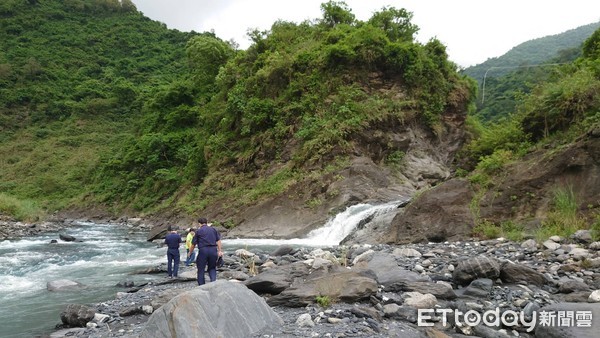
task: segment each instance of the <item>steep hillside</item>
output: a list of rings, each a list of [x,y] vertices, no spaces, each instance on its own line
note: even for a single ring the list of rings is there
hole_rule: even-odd
[[[465,148],[463,155],[475,163],[475,169],[471,172],[460,170],[465,178],[452,179],[422,194],[393,220],[396,242],[429,241],[443,241],[449,239],[460,239],[474,235],[481,237],[507,236],[517,240],[529,235],[545,241],[551,234],[567,238],[580,229],[590,229],[594,239],[600,237],[600,132],[600,31],[598,29],[583,45],[581,58],[555,79],[538,86],[531,94],[523,96],[517,113],[502,121],[478,130],[473,123],[470,129],[476,135]]]
[[[448,61],[444,46],[435,40],[423,45],[414,41],[413,35],[417,28],[410,23],[411,13],[389,7],[376,14],[366,22],[358,22],[344,4],[331,2],[323,6],[323,20],[302,23],[276,22],[269,32],[252,32],[254,43],[247,51],[230,51],[225,44],[213,41],[198,41],[197,50],[203,50],[209,45],[219,52],[211,58],[224,63],[215,76],[197,80],[216,91],[204,104],[172,112],[156,112],[155,121],[164,121],[186,112],[198,111],[196,126],[187,144],[193,155],[187,162],[176,162],[181,150],[176,145],[184,129],[157,122],[139,139],[114,158],[106,171],[110,184],[107,198],[158,214],[172,213],[174,218],[202,213],[233,229],[231,234],[287,236],[303,232],[326,219],[331,213],[351,203],[388,201],[392,199],[404,199],[418,188],[436,183],[450,174],[448,166],[462,141],[461,127],[474,91],[473,84],[457,74],[455,65]],[[136,167],[137,160],[154,159],[153,152],[142,153],[149,149],[163,149],[155,167]],[[197,67],[202,70],[206,64],[199,60]]]
[[[243,52],[210,34],[180,33],[144,18],[128,1],[9,1],[1,6],[3,43],[2,68],[2,126],[7,131],[0,144],[2,158],[0,211],[23,218],[36,214],[28,207],[96,215],[137,215],[185,223],[200,213],[244,235],[288,236],[304,232],[348,204],[406,199],[419,189],[433,185],[450,176],[449,165],[464,139],[462,126],[475,91],[473,82],[457,74],[457,66],[448,61],[444,45],[434,39],[424,45],[413,40],[418,28],[411,23],[412,14],[403,9],[385,8],[364,22],[357,20],[345,3],[332,1],[322,5],[323,18],[298,24],[278,21],[267,32],[252,31],[253,45]]]
[[[486,71],[492,69],[492,71],[488,72],[487,77],[498,77],[513,71],[515,66],[534,65],[544,63],[554,59],[564,62],[568,62],[572,61],[579,56],[580,47],[583,42],[592,35],[594,31],[600,28],[600,21],[586,25],[555,35],[543,37],[525,42],[514,47],[505,54],[499,57],[491,58],[480,64],[464,69],[462,73],[470,76],[475,79],[481,84]]]
[[[0,162],[0,212],[19,218],[35,219],[47,211],[52,212],[79,201],[95,184],[95,176],[102,158],[122,147],[124,141],[134,135],[134,129],[142,115],[143,106],[157,89],[188,72],[185,54],[185,46],[189,38],[199,34],[177,32],[142,16],[129,1],[31,1],[11,0],[0,3]]]

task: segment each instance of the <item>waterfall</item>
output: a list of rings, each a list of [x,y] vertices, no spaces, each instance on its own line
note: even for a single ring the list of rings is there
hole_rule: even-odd
[[[379,205],[363,204],[359,204],[347,207],[345,210],[329,220],[323,226],[312,231],[304,238],[298,238],[285,240],[267,239],[226,239],[223,241],[224,245],[233,246],[278,246],[284,244],[308,246],[332,246],[337,245],[357,228],[362,221],[372,218],[373,221],[396,210],[403,201],[395,201]]]
[[[322,227],[311,231],[307,236],[307,240],[314,243],[319,243],[325,245],[337,245],[357,228],[361,221],[372,217],[374,219],[396,209],[401,202],[395,201],[389,203],[373,206],[369,204],[359,204],[351,206],[331,219]]]

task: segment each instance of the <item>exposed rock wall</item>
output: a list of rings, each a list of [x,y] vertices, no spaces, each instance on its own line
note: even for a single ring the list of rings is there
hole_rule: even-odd
[[[556,189],[572,189],[581,213],[593,217],[600,209],[600,132],[591,131],[574,143],[560,147],[536,150],[522,160],[510,165],[495,177],[493,186],[488,189],[477,199],[474,189],[466,179],[452,179],[430,190],[424,192],[409,205],[403,214],[398,214],[392,222],[392,226],[397,243],[425,241],[439,241],[463,239],[470,236],[477,217],[497,223],[507,220],[516,221],[524,225],[532,227],[540,223],[552,208],[552,201]]]

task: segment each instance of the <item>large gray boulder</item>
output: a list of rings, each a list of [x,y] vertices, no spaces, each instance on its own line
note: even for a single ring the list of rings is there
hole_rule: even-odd
[[[540,273],[533,269],[523,265],[519,265],[508,261],[501,264],[500,278],[503,282],[508,283],[523,283],[536,285],[541,287],[545,282],[545,277]]]
[[[282,319],[269,307],[261,297],[240,283],[217,280],[218,281],[206,284],[177,296],[157,310],[150,316],[139,338],[182,337],[214,337],[243,338],[265,329],[280,327],[283,323]]]
[[[248,288],[259,294],[268,294],[275,295],[280,293],[286,289],[291,285],[295,278],[305,276],[309,274],[309,269],[307,265],[301,262],[296,262],[294,263],[276,267],[264,271],[257,275],[247,279],[244,283]]]
[[[500,265],[497,260],[484,256],[479,256],[477,257],[460,261],[458,265],[453,272],[453,279],[456,284],[461,285],[465,285],[478,278],[488,278],[494,280],[500,276]]]
[[[337,266],[332,266],[329,271],[318,271],[306,276],[304,280],[297,279],[291,286],[279,294],[270,298],[267,303],[274,306],[279,305],[290,307],[302,307],[316,302],[316,297],[321,296],[325,296],[334,301],[340,301],[351,303],[368,299],[378,291],[378,286],[376,280],[364,274],[364,271],[354,270],[350,270]]]

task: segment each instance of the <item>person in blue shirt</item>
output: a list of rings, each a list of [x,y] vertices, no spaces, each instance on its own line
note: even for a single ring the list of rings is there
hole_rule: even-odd
[[[205,284],[205,270],[208,264],[208,272],[211,283],[212,282],[216,281],[216,268],[218,256],[219,257],[223,255],[220,233],[213,227],[209,226],[206,218],[198,218],[199,227],[192,241],[189,256],[197,245],[199,250],[196,261],[198,286]]]
[[[177,227],[168,226],[168,231],[170,232],[166,235],[164,243],[168,246],[167,253],[167,268],[168,278],[178,277],[178,272],[180,261],[180,257],[179,246],[182,242],[182,238],[177,232]]]

